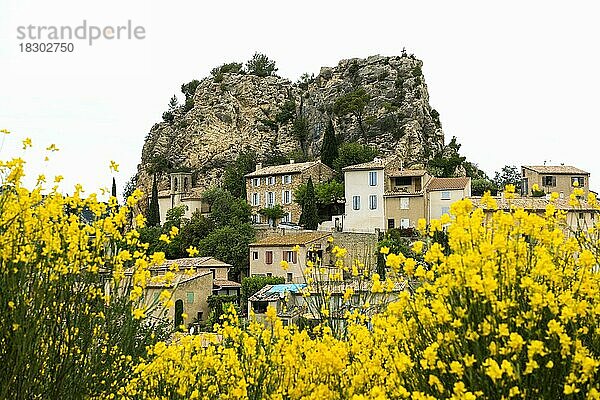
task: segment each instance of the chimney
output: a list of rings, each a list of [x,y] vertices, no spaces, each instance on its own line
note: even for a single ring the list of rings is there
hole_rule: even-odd
[[[294,159],[290,159],[290,162],[288,163],[293,164],[295,163],[295,160]]]
[[[256,171],[258,171],[258,170],[262,169],[262,163],[257,163],[256,166]]]

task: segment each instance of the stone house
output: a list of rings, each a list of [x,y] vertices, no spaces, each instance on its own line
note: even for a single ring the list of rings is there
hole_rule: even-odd
[[[228,280],[228,273],[231,265],[211,257],[194,257],[170,260],[166,260],[163,264],[149,268],[152,277],[163,275],[170,271],[176,275],[175,279],[172,284],[158,283],[152,283],[147,286],[146,299],[149,305],[158,298],[164,289],[173,290],[173,296],[174,306],[167,310],[166,315],[153,315],[174,321],[176,327],[181,324],[181,313],[188,314],[188,323],[195,319],[201,321],[207,318],[209,313],[207,300],[210,295],[223,294],[239,296],[241,284]],[[188,274],[191,269],[191,275]]]
[[[567,198],[576,186],[583,189],[585,197],[589,192],[589,173],[578,168],[571,166],[560,165],[556,166],[522,166],[522,181],[521,196],[533,196],[532,189],[534,184],[538,185],[540,189],[547,193],[558,192],[561,198]]]
[[[444,213],[449,211],[450,204],[471,195],[471,183],[469,177],[449,178],[435,178],[422,169],[403,169],[402,162],[395,158],[383,159],[377,158],[370,162],[344,167],[346,205],[343,220],[343,232],[374,232],[397,228],[405,229],[415,227],[419,219],[423,218],[428,221],[438,218]]]
[[[292,160],[288,164],[265,167],[258,163],[255,171],[246,175],[246,182],[247,202],[252,206],[252,219],[254,223],[268,223],[259,211],[264,208],[272,207],[279,204],[286,213],[282,220],[288,222],[298,223],[301,212],[301,206],[294,201],[294,191],[311,177],[314,184],[328,181],[334,177],[335,173],[331,168],[319,161],[296,163]]]
[[[508,212],[515,209],[523,209],[528,212],[544,216],[546,212],[546,208],[550,203],[558,210],[566,212],[566,230],[576,231],[582,229],[586,230],[594,225],[598,220],[599,211],[591,206],[583,199],[580,200],[581,205],[573,207],[569,203],[569,199],[557,199],[553,201],[546,197],[519,197],[508,200],[502,197],[495,197],[498,209]],[[481,197],[471,197],[474,207],[483,208],[486,213],[492,215],[496,210],[486,208],[481,202]]]
[[[174,172],[169,175],[169,182],[170,186],[168,190],[162,190],[158,192],[158,197],[161,225],[166,221],[167,211],[175,207],[182,205],[186,206],[184,217],[189,219],[193,213],[197,211],[205,215],[210,212],[209,205],[202,201],[202,196],[203,188],[192,187],[192,173],[186,172]]]
[[[318,232],[308,232],[291,233],[287,233],[277,236],[270,236],[249,245],[250,267],[249,265],[250,276],[277,276],[285,278],[287,283],[304,283],[304,271],[307,260],[323,259],[324,255],[327,256],[328,238],[330,234],[326,232]],[[280,264],[283,260],[287,261],[290,267],[286,270],[283,270]],[[298,251],[293,250],[295,246],[300,246]]]

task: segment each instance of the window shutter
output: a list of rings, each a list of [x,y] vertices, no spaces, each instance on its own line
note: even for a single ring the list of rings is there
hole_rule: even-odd
[[[297,262],[297,252],[293,251],[292,254],[292,263],[296,264]]]

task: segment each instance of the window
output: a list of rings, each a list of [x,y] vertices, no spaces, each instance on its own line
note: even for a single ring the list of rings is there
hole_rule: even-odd
[[[273,207],[275,203],[275,193],[273,192],[267,192],[266,195],[266,207]]]
[[[254,206],[258,206],[260,203],[260,194],[258,193],[253,193],[252,196],[252,205]]]
[[[258,251],[253,251],[252,254],[252,260],[257,260],[259,259],[259,255]]]
[[[451,199],[450,192],[448,191],[442,191],[441,194],[441,199],[444,200],[449,200]]]
[[[274,185],[276,181],[276,178],[273,176],[269,176],[268,179],[268,185]]]
[[[360,208],[360,196],[353,196],[352,199],[353,209],[355,210],[359,210]]]
[[[293,274],[291,273],[287,273],[287,282],[291,283],[293,280]]]
[[[292,183],[292,176],[290,175],[284,175],[282,179],[284,184],[288,184]]]
[[[543,176],[542,179],[542,185],[545,186],[556,186],[556,177],[554,176]]]
[[[404,218],[400,220],[400,227],[401,229],[405,229],[409,228],[410,222],[410,220],[405,218]]]
[[[585,180],[584,177],[571,177],[571,185],[574,186],[583,187],[584,185]]]
[[[450,207],[441,207],[441,215],[446,214],[450,215]]]
[[[264,301],[259,301],[255,302],[252,302],[252,307],[255,314],[265,314],[268,306],[268,302]]]
[[[377,171],[369,171],[369,185],[372,186],[376,186],[377,184]]]
[[[265,275],[268,277],[272,277],[272,273],[270,272],[269,272]]]
[[[283,251],[283,260],[284,260],[290,263],[296,264],[297,262],[297,253],[294,251]]]
[[[252,217],[252,222],[257,224],[260,223],[261,223],[261,215],[259,214],[253,214]]]
[[[255,188],[256,187],[260,186],[260,178],[253,178],[252,180],[252,184]]]
[[[373,210],[377,209],[377,196],[375,195],[370,195],[369,198],[369,209]]]
[[[412,177],[396,177],[395,180],[395,186],[410,186],[412,183]]]
[[[186,176],[184,179],[183,189],[186,190],[187,190],[188,186],[188,179]]]
[[[201,311],[200,310],[197,314],[197,320],[200,321],[203,319],[203,312]]]
[[[194,302],[194,292],[187,292],[186,294],[187,300],[187,304],[193,304]]]
[[[291,222],[291,212],[287,212],[282,218],[282,222]]]
[[[178,180],[175,176],[174,181],[174,190],[177,191],[178,189]]]
[[[283,204],[290,204],[291,202],[291,191],[289,190],[284,190],[282,193],[282,200]]]
[[[392,229],[395,228],[395,220],[393,219],[388,219],[387,225],[388,227],[388,229]]]
[[[265,254],[265,263],[268,264],[272,264],[273,262],[273,252],[271,251],[266,251]]]
[[[399,198],[400,209],[402,210],[406,210],[409,209],[409,198],[407,197],[403,197]]]

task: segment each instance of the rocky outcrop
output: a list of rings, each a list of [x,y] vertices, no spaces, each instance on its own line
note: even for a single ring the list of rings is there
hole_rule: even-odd
[[[148,194],[151,182],[147,172],[149,163],[158,158],[167,162],[170,168],[191,170],[194,174],[195,186],[206,187],[220,183],[224,167],[244,149],[255,152],[260,160],[278,152],[285,154],[300,151],[309,156],[318,158],[325,128],[331,119],[337,135],[347,141],[355,141],[376,146],[383,155],[398,154],[407,165],[421,164],[443,149],[444,141],[438,113],[430,107],[421,61],[404,54],[395,57],[372,56],[365,59],[342,60],[336,67],[323,67],[316,77],[297,83],[275,76],[259,77],[254,75],[225,73],[216,81],[212,77],[203,79],[196,88],[191,109],[180,108],[174,111],[172,121],[156,123],[146,138],[138,171],[138,186]]]

